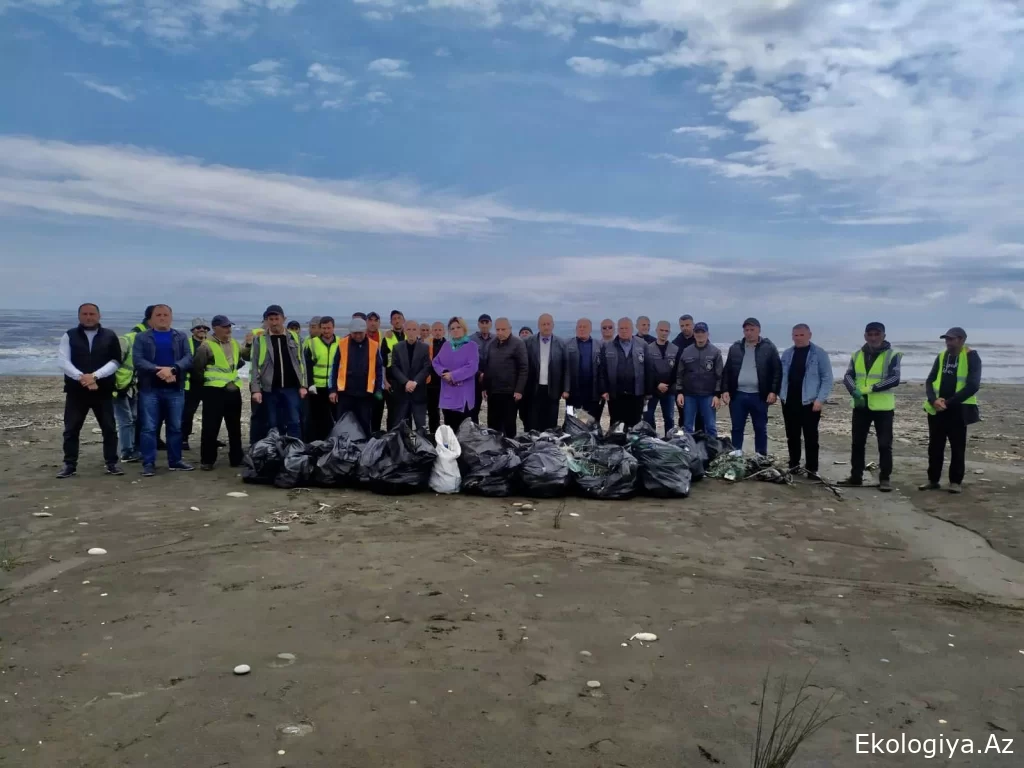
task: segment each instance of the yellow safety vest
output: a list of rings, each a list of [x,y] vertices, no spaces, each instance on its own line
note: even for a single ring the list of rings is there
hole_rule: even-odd
[[[195,352],[195,339],[191,334],[188,339],[190,352],[194,358]],[[191,386],[191,377],[190,372],[184,372],[186,382],[185,387],[186,392],[190,390]]]
[[[399,343],[400,339],[395,335],[394,331],[388,331],[381,335],[381,346],[386,352],[385,367],[391,367],[394,347]]]
[[[874,411],[895,411],[895,393],[891,390],[880,392],[872,392],[872,387],[882,381],[888,369],[890,362],[894,355],[902,355],[890,348],[876,358],[870,370],[866,369],[863,349],[858,350],[854,357],[855,381],[857,391],[866,397],[868,409]],[[851,405],[855,404],[851,399]]]
[[[133,384],[136,375],[133,363],[133,346],[135,338],[139,332],[147,330],[144,324],[140,323],[133,327],[133,329],[121,337],[126,343],[126,350],[124,358],[119,368],[115,373],[115,398],[116,396],[116,391],[122,391],[128,388]]]
[[[967,356],[969,348],[965,346],[960,352],[957,363],[956,378],[956,391],[958,392],[965,388],[967,380],[968,368]],[[938,372],[932,385],[937,397],[940,390],[941,381],[946,362],[948,351],[943,350],[938,356]],[[936,410],[926,398],[923,409],[930,415],[936,415]],[[975,395],[962,401],[963,405],[977,405],[977,397]]]
[[[336,336],[330,346],[326,345],[319,337],[311,337],[306,343],[313,361],[313,384],[318,388],[327,388],[330,368],[338,348],[338,340]]]
[[[232,338],[231,343],[233,360],[229,361],[225,355],[220,343],[214,340],[205,342],[212,353],[213,362],[204,371],[204,387],[222,388],[230,384],[241,387],[241,380],[238,373],[241,361],[239,344]]]

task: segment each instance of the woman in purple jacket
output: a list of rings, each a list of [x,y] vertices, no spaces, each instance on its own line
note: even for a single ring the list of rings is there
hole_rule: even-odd
[[[449,426],[456,432],[475,406],[475,389],[474,382],[479,366],[479,353],[477,344],[470,340],[465,320],[460,317],[452,317],[448,324],[450,338],[435,355],[432,363],[435,371],[441,376],[441,388],[439,405],[442,410],[445,424]]]

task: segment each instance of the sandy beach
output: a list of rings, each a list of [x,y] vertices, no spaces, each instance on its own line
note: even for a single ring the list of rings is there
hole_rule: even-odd
[[[48,768],[116,766],[276,768],[280,766],[503,766],[749,766],[763,677],[810,678],[809,695],[838,716],[804,744],[792,766],[917,766],[931,763],[919,755],[857,755],[856,733],[927,738],[1014,739],[1015,754],[957,755],[952,765],[1019,765],[1024,740],[1024,386],[983,386],[982,423],[971,428],[965,494],[922,493],[927,435],[920,384],[905,384],[897,394],[895,493],[847,489],[840,500],[821,485],[702,480],[685,500],[546,500],[523,516],[509,499],[434,496],[386,497],[355,490],[247,487],[223,461],[213,473],[163,474],[143,481],[135,464],[120,478],[102,476],[99,437],[87,421],[78,477],[59,483],[63,396],[56,378],[0,377],[0,765]],[[838,389],[822,420],[823,472],[837,480],[849,470],[849,407]],[[775,407],[769,427],[772,453],[785,454],[781,411]],[[629,639],[640,631],[658,634],[653,644]],[[275,521],[288,521],[288,532],[271,532]],[[722,410],[718,429],[728,432],[728,411]],[[252,666],[247,676],[232,674],[239,663]]]

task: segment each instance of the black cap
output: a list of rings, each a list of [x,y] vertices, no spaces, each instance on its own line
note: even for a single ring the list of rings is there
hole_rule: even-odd
[[[483,322],[492,322],[492,317],[488,314],[485,313],[480,315],[478,319],[478,323]]]
[[[761,328],[761,324],[757,319],[752,317],[748,317],[742,324],[744,328],[748,326],[752,326],[754,327]]]
[[[374,319],[379,321],[380,317],[378,313],[371,311],[371,312],[367,314],[366,318],[367,320]]]
[[[284,316],[284,311],[280,305],[269,305],[263,314],[263,318],[266,319],[270,315],[275,314],[279,315]]]
[[[404,317],[404,313],[400,310],[396,309],[392,309],[389,318],[393,318],[396,314],[401,316]]]
[[[233,325],[231,321],[224,315],[215,315],[211,323],[214,328],[219,327],[229,327]]]
[[[286,327],[290,329],[296,328],[297,329],[301,329],[301,324],[297,320],[293,320],[288,322]]]
[[[941,339],[956,338],[966,340],[967,336],[966,331],[960,327],[951,327],[944,335],[940,336]]]
[[[709,328],[706,322],[699,322],[694,325],[694,330],[693,328],[694,333],[698,332],[709,333]]]
[[[880,332],[884,334],[886,331],[884,324],[880,322],[874,321],[876,322],[870,322],[866,325],[865,329],[865,333],[873,332],[875,331]]]
[[[145,308],[144,315],[144,322],[148,322],[151,318],[156,305],[150,305]]]

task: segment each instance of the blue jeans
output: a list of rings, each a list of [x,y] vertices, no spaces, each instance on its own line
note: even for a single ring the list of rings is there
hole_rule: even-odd
[[[302,438],[300,409],[302,400],[297,389],[283,389],[262,393],[262,410],[266,413],[266,429],[277,429],[280,434],[298,438]]]
[[[682,420],[685,431],[692,434],[695,430],[695,424],[698,413],[702,417],[704,432],[717,438],[716,413],[712,406],[713,396],[684,395]]]
[[[135,426],[137,417],[138,395],[129,396],[125,393],[119,393],[113,400],[114,413],[117,425],[118,435],[118,451],[121,459],[127,459],[135,453]]]
[[[140,391],[138,397],[138,408],[141,425],[141,449],[143,465],[154,466],[156,462],[158,426],[162,420],[165,424],[168,464],[174,466],[182,461],[182,439],[181,426],[185,399],[184,390],[177,388],[155,388]]]
[[[732,442],[737,451],[742,449],[746,421],[749,415],[753,427],[755,440],[755,453],[766,456],[768,448],[767,426],[768,416],[768,406],[759,394],[737,392],[732,397],[730,404],[730,412],[732,423]]]
[[[660,402],[663,419],[665,424],[665,434],[674,427],[675,401],[675,395],[667,392],[663,394],[655,394],[649,399],[647,407],[643,417],[645,421],[653,427],[655,427],[655,412]]]

